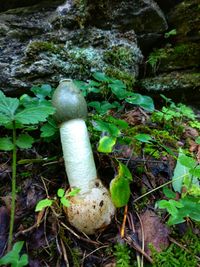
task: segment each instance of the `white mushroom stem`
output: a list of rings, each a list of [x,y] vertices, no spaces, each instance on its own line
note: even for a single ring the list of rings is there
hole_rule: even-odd
[[[86,125],[83,119],[73,119],[66,122],[63,122],[60,127],[60,133],[63,153],[65,161],[65,168],[67,173],[70,186],[73,187],[80,188],[82,193],[87,192],[90,188],[91,181],[97,179],[97,174],[94,160],[90,142],[88,133]]]

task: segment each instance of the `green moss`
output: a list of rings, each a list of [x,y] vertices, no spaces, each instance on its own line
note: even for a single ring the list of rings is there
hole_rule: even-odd
[[[184,249],[180,247],[175,244],[171,244],[168,249],[162,252],[159,252],[155,251],[155,249],[151,247],[152,253],[152,257],[154,262],[152,266],[155,267],[176,267],[185,266],[196,267],[197,265],[197,259],[194,257],[199,255],[200,251],[200,246],[199,237],[196,235],[191,232],[193,231],[189,231],[189,232],[185,234],[181,240],[178,242],[186,249]]]
[[[57,45],[56,46],[53,42],[41,41],[32,41],[27,47],[26,52],[26,56],[30,57],[28,58],[33,58],[37,55],[42,52],[50,52],[56,54],[56,53],[60,53],[62,50],[62,48]]]
[[[134,64],[135,62],[134,55],[132,51],[131,52],[131,48],[122,46],[113,46],[112,48],[104,52],[104,58],[105,62],[106,62],[113,65],[114,66],[119,68],[122,67],[129,68],[131,64]]]
[[[107,67],[105,70],[105,74],[109,76],[117,79],[123,81],[125,85],[126,85],[128,90],[131,90],[132,89],[134,85],[136,80],[135,81],[135,76],[127,71],[123,71],[117,68]]]
[[[153,72],[158,71],[164,71],[180,69],[184,69],[194,67],[198,67],[199,65],[200,52],[200,48],[199,44],[195,43],[186,43],[184,44],[179,44],[173,47],[170,45],[166,45],[166,47],[159,49],[154,50],[149,56],[147,62],[151,65]]]

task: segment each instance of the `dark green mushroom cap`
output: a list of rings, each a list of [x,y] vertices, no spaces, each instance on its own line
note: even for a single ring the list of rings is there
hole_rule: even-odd
[[[87,116],[87,105],[85,100],[83,96],[79,90],[75,85],[71,79],[63,79],[65,80],[61,80],[53,95],[52,100],[52,105],[56,108],[55,119],[60,123],[65,122],[69,120],[78,118],[85,119]]]

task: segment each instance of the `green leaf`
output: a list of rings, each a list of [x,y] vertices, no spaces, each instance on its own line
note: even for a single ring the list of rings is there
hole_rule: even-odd
[[[55,108],[51,106],[47,106],[47,105],[44,106],[40,105],[42,106],[26,108],[22,111],[18,112],[15,116],[15,120],[23,124],[37,124],[37,123],[45,121],[49,115],[51,115],[55,112]]]
[[[44,138],[53,136],[58,130],[58,127],[53,125],[48,122],[44,124],[40,129],[41,132],[40,136]]]
[[[114,84],[110,84],[109,87],[114,95],[116,95],[116,97],[120,100],[122,100],[126,98],[127,97],[131,96],[133,93],[128,91],[124,89],[125,87],[123,83],[118,85],[119,84],[112,83]]]
[[[136,94],[135,92],[132,97],[126,98],[126,102],[130,103],[131,104],[138,105],[148,111],[153,112],[154,110],[154,104],[152,98],[148,96],[144,96],[140,94]]]
[[[104,82],[110,82],[110,78],[106,75],[103,73],[99,72],[95,72],[93,75],[93,76],[97,81]]]
[[[110,186],[111,197],[114,204],[117,208],[123,207],[123,206],[127,205],[128,202],[130,197],[131,192],[130,189],[130,181],[132,181],[132,176],[129,170],[125,164],[119,163],[118,174],[115,178],[111,181]]]
[[[51,97],[52,89],[50,85],[48,84],[44,84],[40,87],[36,86],[34,86],[30,89],[38,98],[43,99],[47,97]]]
[[[10,138],[8,137],[3,137],[5,138],[0,138],[0,150],[3,150],[8,151],[12,150],[14,146],[13,145],[13,144]]]
[[[184,155],[181,149],[180,148],[175,170],[174,168],[174,173],[172,179],[172,184],[174,191],[181,193],[181,191],[183,184],[184,178],[189,175],[189,168],[181,164],[180,159],[181,156]]]
[[[58,197],[60,197],[60,198],[64,196],[65,194],[65,190],[61,188],[59,188],[57,192]]]
[[[111,123],[104,122],[104,121],[103,121],[98,120],[94,121],[94,128],[99,131],[108,133],[109,134],[113,137],[118,137],[121,133],[118,127],[115,125]]]
[[[48,199],[42,199],[44,200],[40,200],[37,204],[35,210],[37,212],[43,210],[44,208],[49,207],[52,205],[53,201],[54,200]]]
[[[130,180],[128,181],[132,181],[133,177],[132,179],[132,175],[127,166],[123,164],[120,162],[119,163],[118,174],[119,176],[124,178],[125,179]]]
[[[116,138],[114,137],[105,136],[101,138],[99,142],[98,149],[99,152],[106,153],[111,153],[114,145],[116,144]]]
[[[70,202],[66,197],[62,197],[60,200],[62,204],[66,207],[69,207],[70,206]]]
[[[163,189],[163,191],[164,195],[168,198],[175,198],[176,197],[176,193],[172,191],[172,190],[165,186]]]
[[[195,176],[196,177],[200,178],[200,167],[199,164],[196,168],[192,169],[189,171],[191,175]]]
[[[8,116],[10,120],[13,120],[14,119],[14,115],[19,105],[19,100],[16,98],[14,98],[6,97],[4,93],[0,90],[0,114],[2,114]]]
[[[0,112],[0,125],[5,125],[9,123],[11,121],[9,116],[4,114],[1,114]]]
[[[178,159],[181,164],[188,168],[194,168],[197,164],[195,160],[194,159],[183,154],[178,158]]]
[[[198,137],[197,137],[195,141],[197,143],[195,144],[200,144],[200,136]]]
[[[17,138],[16,143],[16,144],[19,148],[26,149],[31,148],[34,141],[34,140],[30,135],[26,134],[22,134]]]
[[[80,191],[80,189],[79,188],[75,188],[71,190],[67,195],[68,197],[72,197],[77,195]]]
[[[19,241],[15,243],[11,251],[6,254],[5,256],[0,259],[0,265],[4,265],[11,264],[12,267],[22,267],[27,265],[28,263],[28,258],[27,254],[23,254],[20,258],[20,253],[24,243],[24,241]]]
[[[147,134],[138,134],[134,136],[135,139],[141,142],[146,143],[151,143],[152,139],[153,140],[151,136]]]

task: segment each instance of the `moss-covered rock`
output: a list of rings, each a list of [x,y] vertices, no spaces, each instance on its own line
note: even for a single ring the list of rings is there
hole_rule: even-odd
[[[178,41],[178,42],[182,43],[190,41],[199,41],[200,39],[200,4],[199,0],[185,0],[173,8],[170,13],[168,17],[169,17],[169,22],[174,29],[175,27],[177,31],[176,42]]]
[[[193,101],[197,102],[200,97],[200,73],[198,72],[186,71],[180,71],[178,72],[174,72],[166,73],[149,78],[142,79],[140,82],[141,87],[147,92],[155,96],[157,96],[159,92],[160,93],[167,95],[180,102],[182,100],[189,101]]]
[[[200,60],[200,47],[198,43],[188,43],[178,44],[174,46],[168,44],[164,48],[156,49],[151,53],[150,54],[147,61],[151,66],[153,71],[156,71],[156,73],[164,72],[168,71],[188,69],[198,67],[200,63],[199,58]]]

